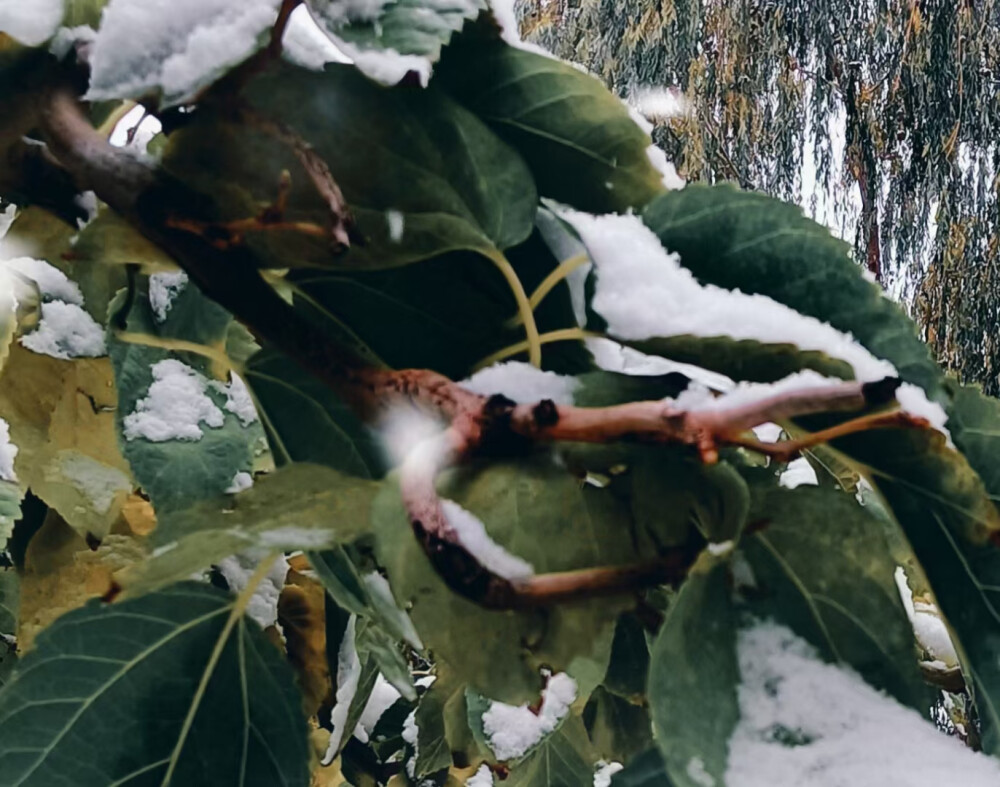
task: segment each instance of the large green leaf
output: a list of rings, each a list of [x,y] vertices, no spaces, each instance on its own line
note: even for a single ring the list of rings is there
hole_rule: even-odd
[[[704,787],[705,783],[724,784],[728,752],[728,740],[739,718],[737,688],[740,679],[736,653],[736,621],[730,598],[727,565],[721,562],[706,568],[696,568],[688,578],[669,610],[652,649],[648,688],[648,698],[657,741],[671,780],[681,787]]]
[[[842,438],[832,445],[865,468],[905,534],[930,583],[940,607],[959,640],[983,722],[983,746],[985,751],[1000,752],[1000,664],[995,657],[1000,650],[1000,552],[996,535],[1000,530],[1000,518],[982,483],[963,456],[948,448],[942,435],[929,430],[882,430]],[[811,426],[823,425],[823,420],[812,419]]]
[[[260,406],[262,420],[276,463],[280,465],[290,462],[308,462],[322,464],[344,473],[364,478],[379,477],[384,471],[385,459],[374,435],[330,389],[286,356],[276,350],[266,349],[251,357],[244,370],[246,382],[253,392]]]
[[[653,166],[646,152],[652,140],[631,118],[624,104],[594,77],[562,61],[510,45],[488,31],[466,31],[446,49],[433,79],[488,123],[528,161],[541,194],[590,212],[609,212],[641,207],[663,189],[662,176]]]
[[[616,616],[626,601],[612,599],[561,605],[533,612],[488,611],[452,592],[433,569],[411,532],[394,478],[390,476],[373,510],[379,560],[387,568],[394,593],[401,604],[412,602],[410,613],[419,635],[438,661],[446,663],[459,679],[488,697],[513,704],[536,700],[543,683],[537,669],[544,665],[556,671],[566,671],[577,680],[582,696],[599,683],[606,669]],[[510,552],[531,562],[537,573],[618,564],[635,560],[630,539],[621,537],[629,528],[627,509],[608,491],[582,486],[545,454],[527,461],[465,467],[442,479],[441,494],[454,500],[483,520],[491,537]]]
[[[372,50],[379,52],[389,50],[404,55],[424,55],[431,61],[437,60],[442,47],[457,32],[461,30],[466,20],[475,18],[486,5],[482,0],[450,0],[444,3],[425,0],[391,0],[383,5],[375,15],[370,12],[352,15],[339,0],[308,0],[308,6],[319,23],[340,42],[346,42],[363,51]]]
[[[46,787],[58,783],[102,787],[112,784],[176,784],[212,786],[231,782],[238,773],[244,785],[309,784],[307,730],[290,667],[261,631],[243,616],[231,596],[209,586],[187,583],[142,598],[109,606],[94,602],[66,615],[39,635],[34,650],[21,661],[9,684],[0,691],[0,769],[5,784]]]
[[[354,270],[397,266],[457,249],[473,250],[491,256],[526,239],[532,228],[537,202],[534,182],[522,158],[480,120],[438,89],[381,88],[347,65],[329,65],[322,74],[290,66],[273,68],[250,84],[245,94],[255,111],[291,127],[322,158],[345,195],[364,240],[342,256],[333,255],[329,242],[293,231],[248,232],[245,240],[263,267],[335,266]],[[328,225],[329,209],[289,144],[247,123],[230,123],[220,115],[204,111],[197,120],[171,136],[163,166],[172,174],[215,198],[214,213],[204,218],[219,221],[248,218],[275,200],[282,170],[292,173],[285,219]]]
[[[682,190],[663,193],[645,208],[642,220],[656,233],[667,250],[679,253],[681,262],[702,281],[748,293],[759,293],[851,334],[875,356],[892,361],[903,380],[922,386],[932,398],[941,398],[941,372],[934,363],[926,346],[917,338],[916,328],[899,306],[883,296],[878,286],[863,279],[859,267],[851,261],[848,244],[833,237],[828,229],[805,217],[798,207],[761,194],[742,191],[728,184],[709,186],[694,184]]]
[[[352,540],[368,528],[371,504],[378,487],[372,482],[343,475],[321,465],[292,464],[258,480],[253,487],[236,495],[202,501],[187,508],[162,514],[150,539],[153,550],[148,559],[130,569],[119,579],[129,592],[137,594],[153,590],[184,578],[235,553],[249,549],[276,550],[317,549]]]
[[[763,528],[740,542],[754,579],[754,589],[747,591],[750,607],[758,617],[778,620],[812,643],[827,659],[848,664],[869,682],[922,712],[933,703],[933,696],[922,679],[917,666],[912,627],[900,599],[893,577],[897,565],[888,547],[880,522],[850,495],[833,488],[801,486],[793,490],[779,488],[757,489],[751,519],[766,522]]]
[[[592,694],[584,710],[583,717],[593,750],[604,761],[629,762],[652,744],[652,727],[648,711],[644,704],[634,703],[609,691],[600,685]]]
[[[430,259],[423,264],[390,270],[353,273],[307,270],[293,272],[289,278],[298,288],[297,306],[335,334],[347,332],[385,363],[396,368],[431,368],[459,380],[469,375],[480,361],[491,354],[524,339],[524,329],[506,324],[518,309],[508,284],[492,263],[473,253],[457,252]],[[507,250],[507,257],[527,292],[533,290],[559,264],[536,230],[525,242]],[[535,322],[542,333],[576,326],[567,285],[561,283],[535,309]],[[589,355],[580,342],[560,342],[544,346],[542,368],[563,373],[576,373],[590,368]]]
[[[959,384],[949,381],[951,400],[948,410],[948,428],[956,445],[982,480],[989,496],[995,505],[1000,505],[1000,400],[984,395],[978,387]]]

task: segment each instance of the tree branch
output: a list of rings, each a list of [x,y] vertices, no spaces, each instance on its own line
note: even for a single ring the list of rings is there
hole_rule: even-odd
[[[389,370],[369,367],[278,296],[257,271],[257,260],[242,244],[220,248],[200,234],[176,228],[178,217],[199,221],[208,212],[205,196],[155,170],[126,150],[112,147],[89,124],[70,85],[53,88],[43,104],[42,125],[52,152],[81,187],[87,187],[177,261],[204,293],[228,310],[263,342],[276,346],[370,420],[399,399],[426,407],[443,416],[451,424],[441,435],[410,454],[401,470],[401,489],[411,525],[432,562],[450,587],[474,601],[496,607],[524,607],[592,594],[616,592],[682,578],[698,553],[690,545],[640,566],[610,567],[514,580],[492,574],[470,553],[444,515],[434,482],[441,469],[474,455],[493,455],[528,449],[535,442],[578,441],[601,443],[625,440],[686,445],[698,451],[705,462],[716,462],[720,445],[737,445],[786,459],[818,441],[880,426],[926,426],[925,422],[895,412],[862,417],[805,439],[781,444],[764,444],[747,437],[745,431],[761,423],[826,411],[856,411],[893,402],[897,379],[874,384],[846,382],[782,393],[757,402],[683,410],[668,402],[636,402],[613,407],[589,409],[558,405],[549,400],[519,405],[502,396],[485,397],[471,392],[441,375],[427,370]]]

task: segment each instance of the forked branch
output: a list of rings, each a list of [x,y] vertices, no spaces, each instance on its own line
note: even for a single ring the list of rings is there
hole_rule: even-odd
[[[720,446],[743,446],[785,461],[812,445],[854,432],[888,426],[925,427],[925,422],[896,411],[863,416],[803,439],[776,444],[761,443],[748,435],[748,430],[761,423],[828,411],[858,412],[892,402],[898,380],[869,384],[845,382],[781,393],[759,401],[726,406],[725,401],[686,411],[671,403],[653,401],[590,409],[558,405],[549,400],[519,405],[501,396],[485,397],[469,391],[440,374],[425,370],[390,370],[371,367],[334,342],[275,292],[257,271],[257,259],[240,243],[221,247],[199,233],[177,226],[178,219],[199,220],[189,212],[205,198],[156,171],[129,153],[112,147],[91,126],[70,85],[51,91],[41,115],[50,150],[81,188],[91,187],[99,197],[174,258],[205,293],[229,310],[263,342],[276,346],[350,404],[364,418],[373,419],[399,399],[431,410],[451,424],[441,435],[408,457],[401,471],[402,494],[413,530],[444,580],[459,594],[493,607],[522,607],[601,593],[619,592],[655,583],[680,581],[698,554],[688,546],[644,565],[600,568],[515,580],[490,573],[466,547],[445,515],[435,489],[435,478],[444,467],[476,455],[492,455],[525,449],[537,442],[572,441],[607,443],[625,440],[690,446],[707,462],[716,462]]]

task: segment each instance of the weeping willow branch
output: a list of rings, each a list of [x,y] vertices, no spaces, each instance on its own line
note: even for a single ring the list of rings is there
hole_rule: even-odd
[[[228,310],[264,343],[274,345],[345,400],[362,418],[373,419],[397,402],[415,403],[440,415],[450,426],[439,436],[409,456],[400,472],[403,498],[414,531],[447,585],[474,601],[496,607],[521,607],[600,593],[618,592],[654,582],[674,581],[683,576],[695,557],[688,547],[655,563],[636,566],[599,568],[514,581],[491,572],[468,550],[445,516],[433,486],[437,475],[445,467],[469,458],[524,450],[539,442],[568,441],[610,443],[622,440],[688,446],[706,462],[717,461],[720,446],[741,446],[787,460],[811,445],[858,431],[886,427],[926,427],[926,422],[895,412],[864,415],[834,428],[787,443],[765,444],[746,436],[752,426],[813,413],[859,411],[892,403],[899,381],[891,379],[872,384],[845,382],[779,393],[753,402],[715,402],[689,411],[663,401],[636,402],[605,408],[581,408],[544,401],[520,405],[500,395],[486,397],[467,390],[436,372],[416,369],[392,370],[370,366],[359,355],[330,341],[326,334],[279,296],[257,270],[257,260],[242,244],[220,248],[202,235],[175,227],[176,218],[199,206],[199,195],[122,150],[114,148],[90,125],[70,85],[51,90],[42,111],[42,125],[52,154],[80,186],[88,188],[177,261],[201,290]],[[541,344],[529,310],[525,323],[534,359]]]

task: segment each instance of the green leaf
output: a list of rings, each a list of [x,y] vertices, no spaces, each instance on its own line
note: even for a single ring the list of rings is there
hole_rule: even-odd
[[[312,549],[352,540],[368,528],[371,504],[378,487],[367,481],[342,475],[325,467],[306,464],[292,464],[260,478],[253,487],[236,495],[202,501],[190,507],[162,514],[149,540],[154,549],[149,559],[129,569],[119,580],[132,595],[147,592],[184,578],[232,554],[250,549],[281,550]]]
[[[377,557],[386,569],[399,604],[413,603],[410,614],[421,638],[438,662],[445,662],[457,678],[488,697],[513,704],[536,700],[543,685],[538,670],[543,664],[555,671],[566,671],[577,680],[582,697],[601,681],[607,666],[615,620],[628,599],[611,599],[559,605],[541,612],[488,611],[450,591],[437,574],[413,537],[394,478],[390,475],[373,509]],[[518,462],[465,467],[441,479],[441,495],[455,501],[482,519],[491,537],[510,552],[531,562],[537,573],[625,563],[635,559],[630,540],[621,536],[629,527],[627,512],[608,490],[581,487],[575,479],[544,455]]]
[[[614,637],[611,657],[603,685],[609,691],[627,699],[641,700],[645,697],[646,681],[649,665],[649,648],[643,627],[635,615],[627,614],[619,618]]]
[[[897,304],[884,297],[879,287],[865,280],[851,259],[848,245],[832,236],[827,228],[805,217],[798,207],[758,193],[744,192],[728,184],[713,186],[696,185],[660,195],[643,210],[643,221],[658,235],[666,250],[679,253],[681,261],[701,281],[748,293],[759,293],[851,334],[875,356],[892,361],[903,380],[922,386],[934,400],[941,397],[941,375],[926,346],[918,339],[915,327]]]
[[[593,749],[598,756],[605,761],[628,762],[652,744],[652,729],[649,714],[643,705],[633,703],[599,686],[591,696],[584,710],[583,717]]]
[[[594,770],[591,763],[595,760],[589,750],[589,743],[583,722],[579,717],[571,715],[565,719],[558,729],[546,737],[536,749],[513,769],[504,784],[513,787],[577,787],[592,784]]]
[[[832,488],[802,486],[792,490],[777,488],[757,491],[751,518],[766,522],[763,528],[740,542],[755,584],[748,594],[750,610],[761,619],[771,618],[785,624],[814,645],[828,660],[848,664],[874,686],[889,692],[901,702],[924,712],[933,702],[933,695],[923,681],[917,666],[913,632],[893,578],[896,563],[885,540],[882,524],[850,495]]]
[[[148,494],[159,514],[187,507],[196,501],[220,495],[232,485],[236,473],[252,470],[254,452],[263,436],[259,422],[245,423],[227,408],[227,395],[211,385],[212,369],[203,357],[189,353],[175,353],[156,347],[122,341],[113,334],[109,340],[109,352],[113,366],[118,399],[116,415],[121,447],[136,479]],[[124,425],[126,418],[136,411],[138,402],[146,397],[154,380],[152,366],[166,360],[179,360],[202,376],[204,393],[222,414],[222,427],[212,427],[199,422],[201,437],[197,440],[169,439],[155,442],[143,436],[126,437]],[[193,284],[188,284],[175,298],[165,320],[160,321],[151,309],[146,282],[140,282],[127,321],[127,331],[151,336],[155,339],[178,339],[210,347],[223,343],[231,320],[230,315],[203,295]],[[111,308],[119,308],[122,296]]]
[[[20,579],[16,570],[12,567],[0,568],[0,637],[16,634],[20,602]]]
[[[456,33],[461,30],[466,20],[474,19],[485,6],[483,0],[452,0],[448,3],[432,2],[425,0],[390,0],[375,14],[368,13],[355,15],[344,11],[342,3],[335,0],[308,0],[308,5],[315,19],[339,42],[346,42],[363,50],[391,50],[403,55],[424,55],[432,62],[438,59],[442,47]]]
[[[450,686],[445,683],[440,684],[436,681],[420,699],[415,715],[418,732],[417,758],[415,766],[415,778],[419,780],[444,769],[450,768],[452,764],[452,757],[446,734],[444,713],[445,705],[451,696]]]
[[[277,783],[305,786],[309,783],[307,730],[290,666],[254,624],[247,621],[231,596],[209,586],[189,582],[154,594],[110,606],[94,602],[66,615],[39,635],[34,649],[20,663],[10,682],[0,692],[0,765],[6,783],[44,787],[61,782],[87,787],[106,787],[110,784],[160,784],[170,775],[171,783],[206,787],[230,782],[235,774],[242,774],[244,784],[270,787]],[[120,725],[123,718],[131,720],[127,730]]]
[[[0,479],[0,543],[6,543],[7,539],[12,535],[15,521],[20,518],[20,505],[23,494],[18,484]]]
[[[378,477],[384,472],[385,464],[383,453],[372,432],[354,415],[353,411],[326,386],[286,356],[275,350],[266,349],[251,357],[244,370],[245,380],[258,402],[261,416],[276,463],[280,465],[290,462],[308,462],[322,464],[344,473],[362,478]]]
[[[956,445],[982,480],[989,495],[995,505],[1000,505],[1000,400],[984,395],[977,386],[961,385],[949,380],[948,388],[951,395],[947,426]]]
[[[345,196],[365,243],[354,243],[348,253],[335,257],[328,242],[292,231],[249,232],[245,241],[264,267],[335,267],[355,270],[391,267],[425,259],[452,250],[467,249],[491,256],[522,241],[530,234],[538,201],[533,181],[524,161],[481,121],[434,86],[422,90],[379,87],[350,66],[330,64],[322,74],[290,66],[274,67],[248,85],[245,95],[255,111],[288,125],[322,157]],[[206,219],[221,221],[248,218],[275,199],[282,170],[292,173],[286,220],[328,225],[329,209],[289,145],[247,124],[233,124],[210,112],[200,112],[196,120],[171,136],[163,161],[166,170],[216,200],[215,210]]]
[[[434,80],[485,121],[527,160],[542,195],[593,213],[618,212],[641,207],[663,190],[661,174],[653,167],[646,151],[653,141],[631,118],[625,105],[596,78],[560,60],[509,45],[488,31],[467,31],[450,44],[435,71]]]
[[[417,697],[408,663],[403,654],[398,640],[388,633],[374,620],[358,616],[356,627],[356,642],[359,653],[367,655],[374,659],[376,665],[387,681],[406,699],[413,702]]]
[[[666,767],[659,749],[653,748],[643,753],[621,771],[614,775],[611,782],[612,787],[673,787],[673,783],[667,774]]]
[[[493,264],[479,255],[467,252],[456,252],[431,259],[418,266],[355,273],[312,270],[294,271],[288,278],[298,288],[297,307],[336,335],[347,334],[387,365],[397,368],[431,368],[458,380],[468,376],[484,357],[524,339],[524,327],[511,328],[507,322],[517,311],[516,302],[506,281]],[[525,242],[507,250],[507,257],[527,292],[531,292],[559,264],[536,230]],[[542,333],[576,326],[568,287],[562,282],[535,309],[536,324]],[[562,373],[574,373],[591,369],[590,356],[579,341],[547,344],[543,351],[543,368]]]
[[[735,614],[731,604],[726,564],[719,562],[705,570],[694,570],[681,588],[653,645],[648,686],[648,699],[657,741],[671,780],[681,787],[703,787],[710,777],[717,784],[724,784],[729,738],[739,718],[736,690],[740,680],[736,654]]]
[[[923,569],[941,609],[957,637],[970,675],[983,727],[983,750],[1000,754],[1000,665],[995,657],[1000,648],[1000,551],[996,544],[1000,516],[977,475],[962,456],[947,447],[942,434],[928,430],[883,430],[844,437],[832,445],[862,467],[884,498],[893,517],[899,523]],[[813,427],[828,424],[829,420],[814,419]]]

